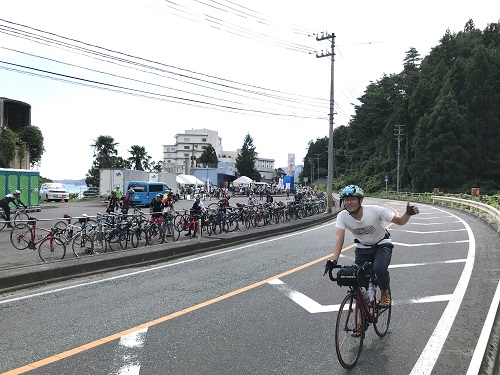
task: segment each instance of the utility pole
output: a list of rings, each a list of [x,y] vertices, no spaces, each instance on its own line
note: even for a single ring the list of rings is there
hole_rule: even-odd
[[[318,175],[317,179],[319,182],[319,168],[320,154],[315,154],[316,157],[318,162],[317,167],[317,177]]]
[[[308,161],[310,165],[311,171],[310,169],[311,183],[312,184],[314,177],[314,162],[313,158],[309,157],[308,160]]]
[[[397,157],[397,188],[396,186],[397,195],[399,195],[400,191],[400,164],[401,144],[403,132],[404,125],[395,125],[395,135],[398,142]]]
[[[316,37],[316,41],[331,40],[331,51],[321,51],[321,54],[316,53],[316,58],[331,57],[331,75],[330,98],[329,130],[328,157],[328,166],[327,189],[327,213],[332,213],[333,201],[333,195],[332,197],[333,189],[333,128],[334,106],[334,59],[335,35],[334,33],[328,34],[328,32],[322,32],[320,37],[318,34]]]

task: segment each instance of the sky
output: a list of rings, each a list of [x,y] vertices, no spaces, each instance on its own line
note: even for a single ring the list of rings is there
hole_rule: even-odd
[[[234,151],[242,147],[246,133],[250,134],[259,157],[275,159],[275,168],[286,168],[288,153],[295,153],[295,164],[302,164],[310,142],[328,135],[331,71],[331,59],[328,55],[332,48],[329,40],[317,41],[323,36],[335,34],[334,87],[335,114],[333,126],[347,125],[367,86],[387,75],[401,72],[405,52],[414,46],[424,58],[447,31],[460,32],[470,18],[481,31],[490,23],[499,22],[500,1],[425,0],[415,3],[397,1],[267,0],[88,0],[84,2],[61,0],[0,0],[0,96],[31,104],[31,124],[40,128],[44,137],[45,151],[38,169],[43,177],[55,180],[84,178],[93,162],[92,143],[101,135],[110,135],[118,144],[118,155],[128,159],[131,145],[144,146],[153,161],[163,160],[163,145],[175,144],[175,135],[190,129],[208,129],[218,131],[224,151]]]

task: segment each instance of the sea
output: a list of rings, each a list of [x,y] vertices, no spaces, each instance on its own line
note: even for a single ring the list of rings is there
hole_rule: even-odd
[[[80,198],[83,196],[83,192],[87,190],[88,189],[86,185],[78,185],[64,184],[70,193],[71,194],[78,194],[79,199]]]

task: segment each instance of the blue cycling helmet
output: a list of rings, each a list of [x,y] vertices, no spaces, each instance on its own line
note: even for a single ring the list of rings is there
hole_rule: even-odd
[[[356,196],[360,198],[363,198],[364,196],[364,191],[359,186],[355,185],[348,185],[342,190],[340,195],[342,198],[348,196]]]

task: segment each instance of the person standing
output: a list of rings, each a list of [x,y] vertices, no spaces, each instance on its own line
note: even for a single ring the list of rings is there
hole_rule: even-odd
[[[199,195],[197,195],[190,211],[191,221],[188,226],[188,233],[185,234],[185,236],[189,236],[196,237],[197,226],[196,225],[197,220],[200,219],[205,209],[204,205],[201,201],[201,199]],[[193,234],[191,234],[192,232],[193,230]]]
[[[135,192],[133,189],[129,189],[126,196],[122,197],[122,202],[123,200],[121,207],[122,207],[122,211],[124,214],[128,214],[128,211],[130,207],[134,207],[133,203],[132,202],[132,197],[134,196]]]
[[[120,186],[118,185],[116,185],[115,190],[117,198],[119,201],[122,197],[122,193],[120,189]]]
[[[418,208],[407,203],[406,212],[401,216],[396,212],[384,207],[375,205],[362,205],[364,193],[360,187],[355,185],[348,185],[341,192],[345,209],[338,214],[336,224],[336,238],[332,262],[336,265],[344,243],[346,229],[353,233],[356,246],[355,251],[355,264],[362,266],[365,262],[371,262],[381,290],[381,297],[380,306],[386,307],[391,304],[390,287],[390,280],[388,268],[391,261],[393,245],[389,233],[385,227],[385,223],[393,223],[399,225],[405,225],[409,220],[411,216],[420,213]]]
[[[113,213],[115,210],[116,209],[120,207],[120,201],[118,200],[116,191],[112,191],[110,199],[109,199],[107,204],[107,208],[106,212],[109,213]]]
[[[8,194],[3,198],[0,201],[0,206],[4,211],[6,217],[6,221],[8,222],[7,226],[8,228],[12,228],[12,224],[10,222],[10,208],[9,204],[14,203],[18,209],[21,204],[25,209],[26,205],[20,200],[20,196],[21,192],[19,190],[15,190],[12,194]]]

